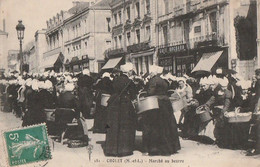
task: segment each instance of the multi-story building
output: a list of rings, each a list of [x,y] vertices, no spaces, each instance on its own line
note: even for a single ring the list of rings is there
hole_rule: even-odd
[[[178,76],[198,70],[203,70],[208,71],[216,69],[218,67],[233,69],[245,76],[248,76],[249,68],[243,68],[245,59],[248,63],[248,58],[241,58],[241,47],[237,38],[238,34],[242,32],[237,32],[237,27],[235,27],[236,17],[243,13],[245,19],[254,20],[254,18],[249,18],[252,13],[252,1],[245,9],[245,5],[233,0],[157,0],[157,8],[158,16],[157,20],[158,46],[158,64]],[[252,51],[253,57],[256,56]],[[254,40],[252,46],[255,43]]]
[[[5,20],[3,20],[3,30],[0,29],[0,61],[1,59],[0,64],[0,68],[1,70],[6,69],[7,69],[7,63],[8,65],[7,60],[8,55],[7,48],[7,44],[8,34],[9,33],[5,32]]]
[[[45,33],[46,37],[46,47],[41,60],[39,61],[40,65],[40,71],[51,70],[55,70],[53,71],[59,72],[63,70],[63,62],[64,56],[63,52],[64,48],[63,41],[63,23],[65,19],[72,15],[73,14],[65,11],[62,11],[45,22],[47,23],[47,28]],[[36,35],[43,38],[43,36],[41,36],[42,32],[38,32]],[[43,41],[42,45],[45,45]]]
[[[135,66],[137,74],[143,73],[143,74],[149,71],[149,66],[156,62],[156,39],[157,39],[155,31],[156,29],[156,1],[152,0],[112,0],[111,4],[112,16],[112,43],[113,47],[107,52],[109,60],[107,64],[102,68],[104,69],[113,68],[117,66],[126,61],[131,61]]]
[[[105,50],[111,47],[111,33],[110,35],[111,27],[111,12],[108,0],[102,0],[95,3],[87,2],[79,2],[75,7],[71,8],[68,12],[74,14],[71,16],[64,20],[64,27],[63,31],[64,37],[64,46],[65,64],[66,70],[73,71],[79,71],[85,68],[91,69],[89,70],[95,73],[99,72],[104,64],[105,60]]]
[[[8,71],[19,71],[20,69],[19,54],[19,50],[9,50],[8,52],[8,56],[7,61]]]

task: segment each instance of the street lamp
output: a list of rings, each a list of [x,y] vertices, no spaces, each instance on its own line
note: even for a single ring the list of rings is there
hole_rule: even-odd
[[[17,26],[16,27],[18,39],[20,42],[20,55],[19,53],[20,61],[20,73],[22,76],[23,70],[23,61],[22,46],[22,41],[24,37],[24,33],[25,27],[22,23],[22,20],[17,21],[19,22]]]

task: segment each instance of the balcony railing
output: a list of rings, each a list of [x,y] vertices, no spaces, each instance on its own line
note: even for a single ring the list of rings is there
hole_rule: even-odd
[[[215,5],[223,3],[228,3],[228,0],[203,0],[201,3],[201,0],[195,0],[197,1],[193,1],[191,4],[191,10],[194,11],[202,9]]]
[[[108,55],[111,56],[112,56],[125,53],[123,49],[124,48],[109,48],[107,51]]]
[[[140,43],[127,46],[127,51],[128,53],[132,53],[140,51],[143,51],[151,48],[149,40],[148,42],[144,42]]]
[[[222,46],[226,45],[224,41],[224,36],[217,35],[213,33],[213,34],[203,36],[199,36],[194,38],[191,38],[187,41],[177,41],[170,43],[165,44],[158,47],[159,49],[159,53],[175,52],[184,51],[187,49],[192,49],[200,47],[211,46]]]
[[[222,35],[218,35],[215,33],[211,33],[213,34],[205,35],[206,36],[201,36],[189,39],[189,46],[192,50],[192,48],[196,48],[204,45],[209,45],[224,46],[225,44],[224,40],[224,36]]]

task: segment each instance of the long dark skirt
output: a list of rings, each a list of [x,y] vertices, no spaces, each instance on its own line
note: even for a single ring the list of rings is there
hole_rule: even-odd
[[[177,125],[176,120],[173,114],[173,111],[172,106],[170,100],[166,99],[162,99],[164,100],[159,100],[159,110],[151,110],[143,113],[142,120],[143,118],[143,142],[144,150],[150,154],[148,155],[168,155],[176,153],[180,148],[179,135],[178,137]]]
[[[98,105],[96,109],[96,111],[94,115],[94,122],[93,133],[106,133],[107,118],[107,114],[106,107],[104,106]]]
[[[93,95],[92,93],[88,88],[84,87],[80,87],[79,90],[79,100],[80,110],[82,113],[83,117],[88,119],[91,118],[90,111],[91,107],[93,103]]]
[[[46,122],[46,117],[45,113],[41,110],[33,109],[28,109],[28,110],[25,114],[23,118],[22,126],[27,126],[31,125],[38,124]]]
[[[107,130],[105,144],[104,148],[104,152],[106,156],[123,156],[132,155],[133,153],[135,140],[136,122],[136,117],[134,109],[132,104],[130,100],[129,99],[124,97],[125,98],[116,98],[118,99],[112,103],[114,104],[109,105],[107,109]],[[110,98],[114,99],[114,95]]]

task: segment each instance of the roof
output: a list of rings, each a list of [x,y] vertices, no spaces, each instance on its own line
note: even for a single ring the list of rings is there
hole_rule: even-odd
[[[0,35],[8,35],[8,33],[4,31],[0,30]]]
[[[79,12],[88,7],[89,7],[89,2],[78,2],[80,3],[75,6],[69,9],[68,12],[72,14],[75,14]]]
[[[109,9],[107,10],[111,9],[110,4],[112,0],[102,0],[98,2],[89,8],[94,9],[102,9],[100,10],[105,9]]]

